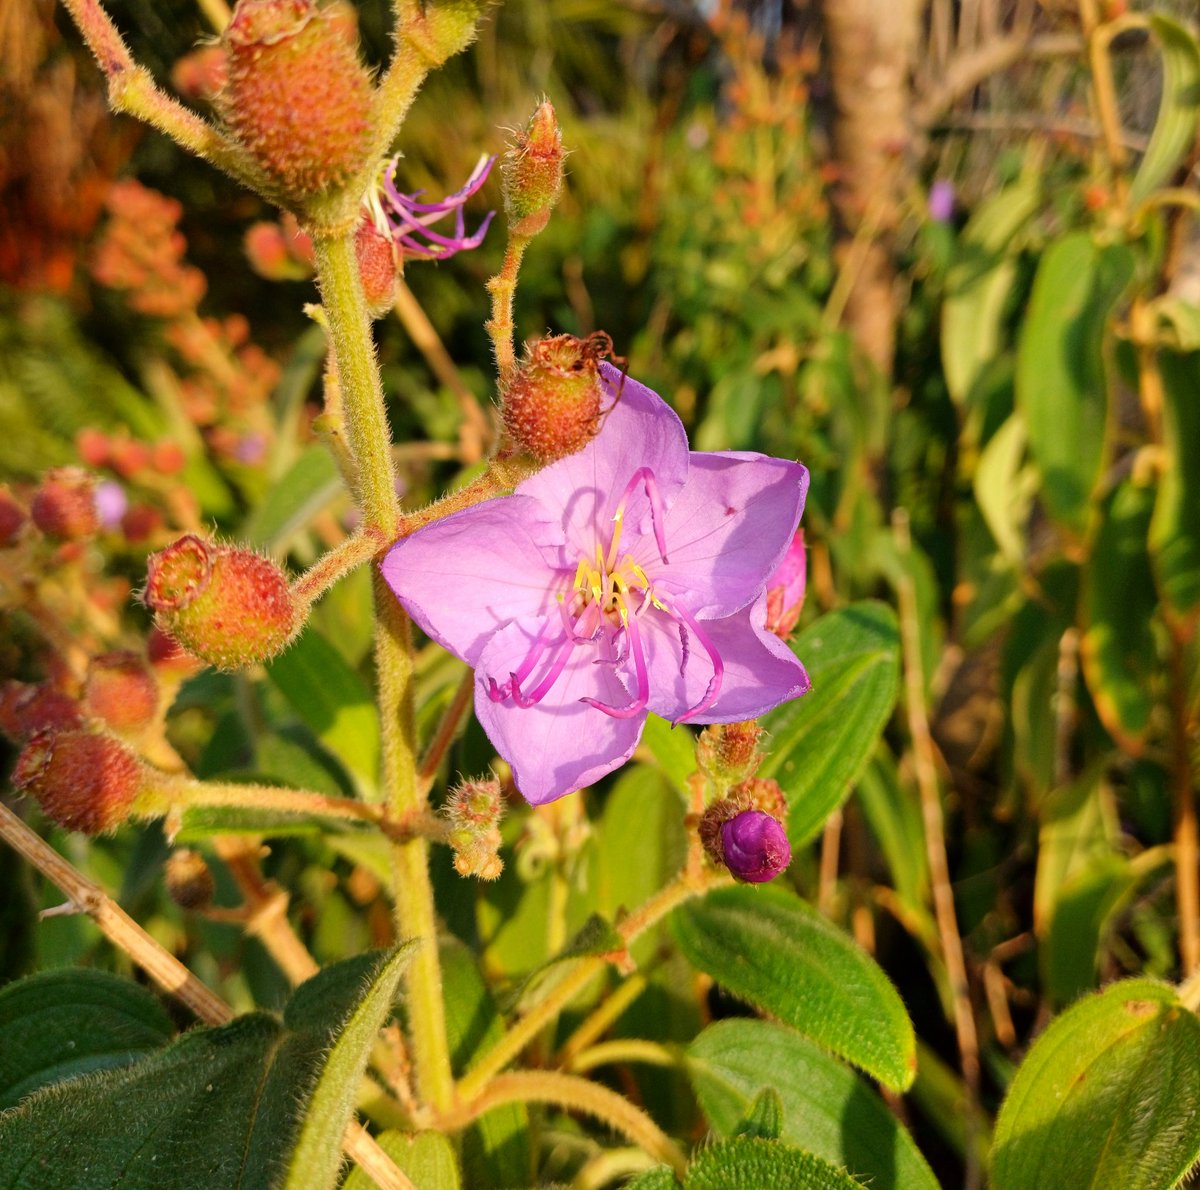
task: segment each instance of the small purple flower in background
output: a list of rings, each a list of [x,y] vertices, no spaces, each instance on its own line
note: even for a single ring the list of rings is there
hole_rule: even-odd
[[[635,750],[648,712],[678,722],[714,723],[752,719],[810,688],[805,669],[786,645],[765,629],[765,583],[787,552],[804,503],[809,473],[799,464],[752,453],[691,453],[678,416],[653,392],[604,363],[600,370],[608,399],[600,432],[585,448],[536,473],[510,495],[460,511],[398,542],[383,563],[384,576],[424,632],[476,669],[476,715],[498,751],[512,766],[518,789],[536,805],[590,784],[620,766]]]
[[[737,879],[755,884],[769,881],[786,869],[791,859],[791,849],[784,827],[773,816],[758,810],[746,810],[724,823],[721,828],[721,840],[725,865]]]
[[[129,506],[127,494],[120,484],[112,480],[104,479],[96,484],[93,495],[93,500],[97,516],[101,525],[108,530],[118,529]]]
[[[379,188],[368,196],[368,205],[377,228],[384,235],[389,237],[404,256],[422,259],[444,259],[460,251],[476,248],[481,244],[495,212],[488,212],[474,233],[467,236],[463,208],[467,200],[479,190],[487,179],[496,158],[483,155],[462,188],[438,202],[424,203],[416,201],[423,192],[405,194],[396,185],[395,176],[399,158],[394,158],[385,168]],[[432,226],[452,212],[455,216],[454,233],[448,236],[432,230]]]
[[[939,179],[933,183],[928,194],[927,207],[929,216],[933,221],[941,223],[949,223],[954,215],[956,207],[956,195],[953,183],[945,179]]]
[[[766,612],[766,628],[783,639],[787,639],[798,623],[805,599],[807,568],[805,543],[803,530],[797,530],[780,565],[768,580],[766,586],[767,603]]]

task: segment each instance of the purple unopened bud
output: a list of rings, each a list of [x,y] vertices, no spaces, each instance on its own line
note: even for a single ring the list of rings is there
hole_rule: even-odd
[[[928,197],[928,214],[933,221],[941,223],[948,223],[953,217],[956,205],[956,197],[953,183],[945,179],[941,179],[934,182],[930,189]]]
[[[798,529],[780,564],[767,582],[766,628],[785,640],[796,626],[805,600],[807,569],[805,544],[803,531]]]
[[[770,881],[788,867],[791,859],[791,849],[783,826],[776,819],[761,811],[751,810],[742,812],[722,825],[721,834],[725,865],[735,877],[745,882],[760,883]]]

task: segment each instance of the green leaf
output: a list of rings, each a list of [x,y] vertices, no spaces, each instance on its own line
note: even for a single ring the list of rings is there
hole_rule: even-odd
[[[960,257],[947,275],[947,295],[942,309],[941,348],[944,374],[952,399],[962,405],[983,373],[1004,347],[1004,309],[1018,270],[1011,242],[1037,211],[1040,195],[1037,187],[1023,181],[980,203],[963,230]]]
[[[720,888],[677,909],[671,918],[676,939],[688,960],[736,995],[771,1014],[868,1072],[892,1089],[904,1090],[915,1076],[915,1037],[899,995],[873,960],[825,918],[783,888],[742,886]]]
[[[993,1157],[993,1184],[997,1190],[1025,1190],[1033,1186],[1119,1187],[1123,1190],[1153,1190],[1174,1185],[1200,1155],[1200,1021],[1179,1002],[1173,988],[1150,980],[1131,978],[1079,1002],[1054,1021],[1034,1045],[1017,1072],[997,1121]]]
[[[683,820],[685,809],[676,791],[669,787],[657,770],[639,765],[622,773],[607,799],[601,820],[595,829],[595,858],[593,872],[597,911],[614,921],[621,910],[634,910],[667,883],[684,865],[687,841]],[[661,943],[663,929],[655,927],[634,943],[632,953],[638,964],[648,960]]]
[[[140,985],[94,969],[67,969],[39,973],[0,989],[0,1109],[9,1108],[39,1088],[88,1073],[123,1066],[167,1044],[176,1032],[166,1011],[153,993]]]
[[[828,816],[842,804],[866,764],[896,703],[899,668],[899,633],[894,613],[882,603],[867,601],[824,615],[803,631],[791,646],[805,665],[813,684],[810,692],[776,710],[762,720],[773,747],[761,770],[761,776],[778,779],[790,803],[788,834],[794,848],[817,836]]]
[[[1158,357],[1164,390],[1163,444],[1166,456],[1150,528],[1149,543],[1159,588],[1167,608],[1177,616],[1194,621],[1200,614],[1200,403],[1197,399],[1197,378],[1200,374],[1200,355],[1181,356],[1164,352]]]
[[[307,448],[280,479],[271,486],[266,497],[247,520],[240,534],[242,540],[253,547],[284,551],[294,535],[307,527],[314,517],[345,489],[333,458],[324,446],[314,445]]]
[[[325,1079],[345,1072],[344,1051],[337,1042],[347,1024],[361,1042],[362,1005],[377,1003],[405,952],[367,955],[327,968],[296,990],[282,1021],[263,1013],[250,1013],[221,1028],[195,1029],[129,1066],[50,1085],[25,1100],[19,1108],[0,1114],[0,1185],[10,1190],[75,1190],[82,1186],[107,1185],[158,1190],[189,1190],[197,1186],[263,1186],[280,1184],[314,1103],[323,1115],[331,1112]]]
[[[651,715],[647,718],[641,741],[650,751],[659,767],[677,792],[685,797],[688,796],[687,778],[696,770],[695,750],[696,734],[685,725],[675,726],[655,715]]]
[[[1104,464],[1107,428],[1109,382],[1104,345],[1109,316],[1134,274],[1134,255],[1125,244],[1098,245],[1089,234],[1076,231],[1049,245],[1040,261],[1019,342],[1015,382],[1017,401],[1028,431],[1030,448],[1043,480],[1041,495],[1051,516],[1081,537],[1086,533],[1090,500]]]
[[[1117,486],[1103,505],[1101,522],[1084,578],[1082,609],[1085,628],[1081,641],[1082,666],[1097,711],[1107,730],[1128,751],[1136,755],[1142,749],[1154,704],[1156,674],[1160,671],[1152,624],[1158,599],[1146,546],[1155,497],[1154,491],[1127,480]]]
[[[1023,567],[1025,554],[1025,531],[1037,486],[1032,467],[1023,466],[1027,437],[1024,423],[1019,414],[1013,413],[991,437],[982,451],[972,481],[976,501],[1002,555],[1012,566]]]
[[[759,1138],[739,1138],[720,1142],[701,1150],[686,1171],[684,1190],[856,1190],[863,1185],[835,1166],[814,1155],[777,1142]]]
[[[446,1136],[437,1132],[424,1132],[412,1135],[396,1131],[385,1131],[376,1138],[380,1146],[419,1190],[426,1187],[442,1190],[460,1190],[460,1176],[453,1147]],[[375,1190],[376,1182],[356,1165],[343,1183],[343,1190]]]
[[[778,1138],[823,1157],[879,1190],[937,1190],[938,1183],[912,1139],[876,1093],[842,1063],[794,1031],[769,1021],[724,1020],[706,1028],[687,1049],[687,1067],[699,1104],[718,1135],[731,1137],[765,1089],[775,1090],[782,1106],[782,1127]]]
[[[378,720],[369,688],[326,639],[310,627],[293,645],[266,667],[270,678],[325,747],[343,762],[361,792],[371,794],[377,787],[380,752],[380,738]]]
[[[352,1115],[358,1090],[375,1038],[392,1009],[399,982],[417,944],[413,942],[401,946],[377,964],[325,1058],[323,1068],[310,1097],[284,1183],[288,1190],[318,1190],[335,1185],[342,1160],[342,1138]],[[300,1015],[297,1005],[299,989],[285,1017],[285,1022],[303,1028],[307,1022],[293,1019]]]
[[[1142,202],[1174,174],[1195,141],[1200,110],[1200,47],[1192,34],[1184,25],[1161,13],[1150,13],[1147,19],[1159,45],[1163,62],[1163,79],[1159,110],[1148,147],[1130,187],[1129,202],[1134,205]]]

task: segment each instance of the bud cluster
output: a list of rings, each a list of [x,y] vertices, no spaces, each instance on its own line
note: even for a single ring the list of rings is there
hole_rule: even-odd
[[[503,862],[498,854],[501,844],[499,822],[504,808],[499,781],[493,777],[463,781],[450,792],[441,811],[449,826],[447,841],[454,852],[454,866],[460,875],[477,877],[484,880],[496,880],[503,870]]]

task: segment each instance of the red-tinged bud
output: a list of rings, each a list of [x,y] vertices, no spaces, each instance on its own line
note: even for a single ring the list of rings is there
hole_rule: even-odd
[[[156,473],[166,476],[171,476],[180,473],[186,464],[186,456],[181,446],[176,442],[169,440],[164,440],[152,445],[150,455],[150,466]]]
[[[148,559],[148,578],[144,598],[160,625],[187,650],[217,668],[235,669],[271,658],[283,649],[301,625],[301,613],[282,570],[270,560],[246,550],[209,543],[189,534]]]
[[[149,504],[140,503],[130,506],[121,519],[120,526],[126,541],[132,544],[142,544],[157,534],[165,527],[165,519],[159,509]]]
[[[807,570],[806,553],[803,529],[796,532],[781,563],[766,584],[767,605],[765,628],[786,641],[797,625],[805,599]]]
[[[724,788],[746,781],[754,775],[762,759],[758,744],[763,733],[758,723],[752,720],[725,724],[713,724],[704,728],[697,740],[696,753],[698,766],[703,773],[718,785]]]
[[[297,260],[290,249],[287,235],[280,224],[273,222],[259,222],[252,225],[245,234],[243,244],[244,250],[253,271],[265,279],[273,281],[303,280],[311,275],[311,268]]]
[[[225,48],[217,43],[201,47],[177,60],[173,66],[170,74],[172,85],[187,100],[212,103],[227,84],[228,72]]]
[[[370,219],[362,219],[356,230],[355,247],[363,293],[368,309],[373,317],[379,317],[391,310],[394,300],[397,266],[395,247],[391,239],[383,234]]]
[[[510,236],[525,238],[535,236],[544,229],[561,194],[565,153],[555,111],[549,101],[542,101],[525,130],[518,133],[502,164],[504,201]]]
[[[165,866],[164,877],[166,888],[173,901],[185,909],[193,910],[205,908],[212,902],[215,891],[215,883],[211,871],[202,855],[192,849],[182,848],[172,853]]]
[[[601,331],[583,339],[563,334],[533,343],[502,399],[504,424],[516,444],[545,464],[581,450],[598,432],[603,391],[598,362],[612,353],[611,339]]]
[[[80,729],[42,732],[32,739],[19,756],[12,777],[14,788],[35,798],[49,817],[63,827],[96,835],[113,829],[127,819],[132,805],[143,786],[144,770],[136,755],[114,737]]]
[[[84,704],[88,713],[105,722],[109,728],[121,735],[137,735],[155,719],[159,701],[158,682],[140,655],[127,651],[115,651],[95,658],[91,661],[84,689]]]
[[[93,536],[99,528],[99,520],[95,502],[95,481],[93,476],[79,468],[63,467],[48,472],[32,498],[30,513],[33,521],[46,536],[59,541],[79,541]]]
[[[111,466],[118,474],[127,479],[136,476],[148,466],[151,458],[151,447],[146,443],[136,439],[124,438],[114,440],[111,446]]]
[[[9,548],[15,544],[29,518],[27,512],[6,485],[0,485],[0,548]]]
[[[359,59],[352,16],[342,3],[319,9],[313,0],[239,0],[223,39],[228,57],[228,85],[219,98],[225,118],[240,141],[298,208],[345,185],[368,164],[372,86],[368,72]]]
[[[5,683],[0,690],[0,731],[15,741],[25,741],[42,731],[70,729],[82,725],[82,712],[78,702],[64,691],[48,682],[29,684],[14,680]]]
[[[82,462],[89,467],[98,468],[107,466],[110,458],[110,440],[104,432],[92,426],[79,431],[75,438],[76,449]]]

